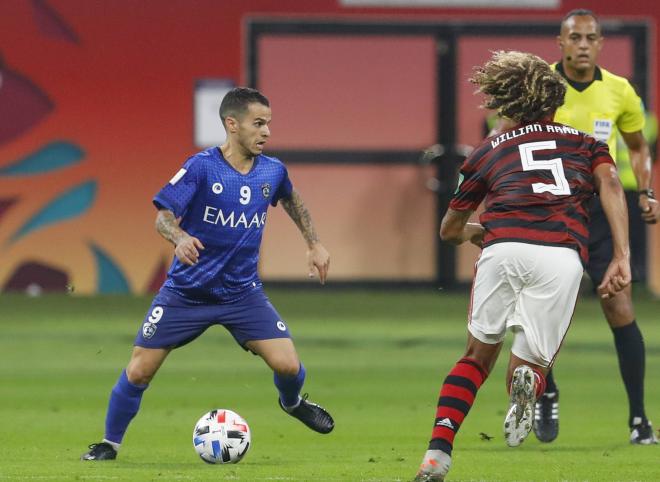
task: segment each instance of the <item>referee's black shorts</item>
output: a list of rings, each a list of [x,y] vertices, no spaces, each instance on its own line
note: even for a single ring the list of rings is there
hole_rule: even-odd
[[[589,240],[589,260],[586,270],[594,285],[598,286],[601,282],[612,258],[613,242],[609,225],[598,196],[592,198],[590,205]],[[645,230],[638,205],[636,192],[626,192],[630,227],[631,245],[631,268],[633,281],[641,281],[645,272],[645,260],[644,251],[646,247],[645,239],[639,239],[645,236]],[[638,233],[641,227],[643,234]],[[643,226],[636,226],[641,222]]]

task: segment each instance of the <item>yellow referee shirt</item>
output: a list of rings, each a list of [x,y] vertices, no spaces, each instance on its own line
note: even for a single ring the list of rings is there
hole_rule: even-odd
[[[644,108],[641,100],[627,79],[613,74],[597,66],[593,82],[581,83],[572,81],[566,78],[561,63],[557,63],[553,66],[567,81],[568,85],[564,104],[556,112],[554,120],[590,134],[597,139],[607,143],[611,154],[616,162],[617,142],[617,130],[628,133],[642,130],[645,122]]]

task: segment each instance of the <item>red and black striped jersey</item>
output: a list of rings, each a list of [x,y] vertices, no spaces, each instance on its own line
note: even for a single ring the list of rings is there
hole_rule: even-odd
[[[585,264],[588,260],[588,202],[595,192],[593,170],[602,163],[614,164],[606,144],[568,126],[551,122],[538,122],[520,125],[501,134],[484,140],[465,161],[460,170],[459,182],[449,208],[459,211],[476,210],[485,197],[485,209],[479,219],[485,229],[484,247],[497,242],[509,241],[569,247],[577,250]]]

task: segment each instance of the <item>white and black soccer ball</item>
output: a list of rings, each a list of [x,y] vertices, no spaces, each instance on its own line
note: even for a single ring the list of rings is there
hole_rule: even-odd
[[[246,454],[251,444],[251,436],[248,424],[241,416],[231,410],[217,409],[204,414],[195,425],[193,436],[193,445],[197,453],[203,461],[212,464],[238,463]]]

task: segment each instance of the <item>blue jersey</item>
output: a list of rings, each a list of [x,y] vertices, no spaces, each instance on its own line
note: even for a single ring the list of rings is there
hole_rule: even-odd
[[[229,302],[241,298],[248,290],[261,285],[257,271],[258,256],[269,204],[275,206],[280,199],[290,197],[293,189],[285,166],[278,159],[261,155],[256,156],[251,170],[246,174],[239,173],[224,158],[219,148],[215,147],[196,154],[187,160],[181,170],[152,199],[157,208],[171,210],[177,218],[182,217],[180,227],[189,234],[199,239],[206,248],[200,251],[199,262],[193,266],[184,265],[175,256],[163,286],[195,302]]]

